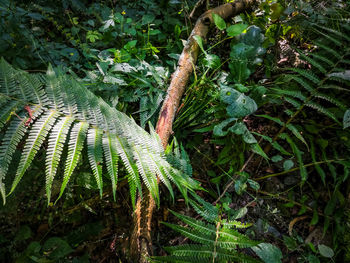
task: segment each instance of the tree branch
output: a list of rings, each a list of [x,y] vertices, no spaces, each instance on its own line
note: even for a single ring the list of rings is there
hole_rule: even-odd
[[[234,16],[250,8],[257,0],[236,0],[235,2],[222,5],[207,11],[199,17],[190,35],[179,59],[176,71],[173,73],[171,82],[167,91],[167,95],[162,106],[156,127],[156,131],[159,135],[164,148],[165,148],[172,133],[172,124],[182,96],[189,79],[195,67],[199,51],[199,47],[193,36],[199,36],[203,39],[205,39],[210,27],[214,24],[212,16],[213,13],[220,15],[224,19]],[[130,251],[134,258],[140,262],[148,262],[147,258],[152,254],[151,225],[153,212],[155,208],[155,203],[149,192],[143,201],[139,196],[134,214],[134,224],[133,231],[130,242]]]

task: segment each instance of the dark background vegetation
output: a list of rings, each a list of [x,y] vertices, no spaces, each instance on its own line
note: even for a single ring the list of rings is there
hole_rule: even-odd
[[[270,262],[280,262],[280,252],[283,256],[283,262],[350,262],[349,168],[350,164],[349,101],[349,31],[349,4],[344,1],[280,1],[263,1],[252,10],[226,21],[225,26],[219,19],[209,33],[196,66],[196,71],[189,84],[174,123],[174,136],[182,146],[187,166],[206,191],[196,193],[209,205],[214,203],[216,210],[209,210],[221,219],[233,219],[253,224],[242,232],[251,239],[273,244],[278,251]],[[149,121],[154,127],[172,73],[195,20],[188,18],[196,1],[96,1],[74,0],[52,1],[14,1],[0,0],[0,56],[15,67],[32,73],[45,72],[49,64],[75,77],[110,105],[134,118],[145,129]],[[106,184],[101,199],[89,168],[85,152],[63,197],[56,203],[47,204],[45,193],[45,151],[39,153],[14,193],[7,197],[6,205],[0,205],[0,262],[119,262],[128,262],[128,242],[132,219],[132,208],[128,187],[119,182],[116,203],[112,199],[110,185]],[[153,244],[155,255],[167,255],[162,247],[193,243],[159,222],[181,223],[169,210],[201,220],[206,218],[190,205],[186,205],[180,193],[176,193],[175,202],[172,202],[167,191],[161,187],[161,204],[155,215]],[[21,154],[18,150],[5,182],[10,185],[14,175],[16,162]],[[58,197],[60,182],[53,183],[52,196]],[[210,7],[215,7],[224,1],[208,1]],[[243,26],[228,29],[234,22]],[[250,249],[245,253],[258,259]],[[205,12],[205,5],[198,10]]]

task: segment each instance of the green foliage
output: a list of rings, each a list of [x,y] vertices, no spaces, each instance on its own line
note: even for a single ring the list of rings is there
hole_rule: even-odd
[[[198,260],[204,260],[208,262],[261,262],[256,259],[241,252],[240,248],[250,248],[265,262],[281,262],[281,251],[273,245],[252,240],[246,235],[239,232],[237,229],[248,228],[251,225],[234,220],[222,220],[219,211],[216,207],[196,197],[200,204],[192,202],[191,203],[204,218],[210,223],[208,224],[200,220],[171,211],[171,213],[187,225],[185,226],[163,222],[163,224],[197,243],[168,247],[164,249],[171,255],[160,257],[152,257],[152,262],[198,262]],[[236,214],[235,219],[241,218],[244,214]]]
[[[65,74],[56,74],[50,66],[48,70],[46,76],[29,74],[13,68],[2,59],[0,66],[1,103],[1,128],[5,133],[3,137],[0,150],[1,174],[1,191],[4,202],[6,197],[3,181],[7,172],[17,146],[23,139],[25,142],[15,177],[10,190],[10,195],[14,190],[26,171],[30,166],[38,151],[49,133],[48,143],[46,149],[46,195],[50,204],[52,184],[57,172],[64,150],[64,145],[68,145],[63,181],[60,192],[61,196],[76,166],[82,151],[84,142],[87,136],[87,143],[89,162],[101,195],[103,187],[102,172],[104,161],[111,181],[114,198],[118,179],[118,162],[123,163],[127,171],[131,197],[135,201],[137,191],[141,191],[141,179],[159,203],[157,176],[171,189],[170,180],[181,188],[185,185],[190,185],[195,182],[178,170],[174,169],[165,159],[160,140],[153,130],[149,134],[139,127],[133,120],[122,113],[112,108],[85,88],[82,84]],[[27,110],[29,116],[23,115],[23,109]]]
[[[264,40],[264,37],[261,33],[261,29],[255,26],[250,26],[245,34],[241,34],[236,43],[234,43],[231,49],[230,56],[231,60],[229,66],[232,78],[235,83],[239,83],[244,84],[245,82],[254,71],[256,66],[262,62],[261,56],[267,51],[261,46]]]

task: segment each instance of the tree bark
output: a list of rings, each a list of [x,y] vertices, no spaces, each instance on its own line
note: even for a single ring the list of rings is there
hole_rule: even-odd
[[[257,0],[236,0],[235,2],[222,5],[207,11],[199,17],[190,35],[179,59],[176,71],[173,73],[171,82],[167,91],[167,95],[162,106],[156,127],[156,131],[159,135],[164,148],[165,148],[172,133],[172,124],[182,96],[189,79],[195,67],[199,51],[199,47],[193,36],[199,36],[203,39],[205,39],[210,27],[213,23],[212,13],[220,15],[224,19],[234,16],[250,8]],[[148,262],[147,258],[152,254],[152,242],[151,229],[152,217],[155,207],[155,203],[149,192],[143,200],[139,197],[137,202],[135,211],[133,215],[133,226],[130,244],[130,252],[135,262]]]

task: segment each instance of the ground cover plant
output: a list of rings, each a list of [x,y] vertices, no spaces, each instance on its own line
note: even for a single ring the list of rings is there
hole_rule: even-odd
[[[2,201],[0,208],[0,261],[5,262],[320,262],[350,262],[350,157],[350,98],[349,89],[350,41],[349,4],[345,1],[253,1],[247,0],[225,1],[87,1],[83,0],[47,1],[16,1],[0,0],[0,190]]]

